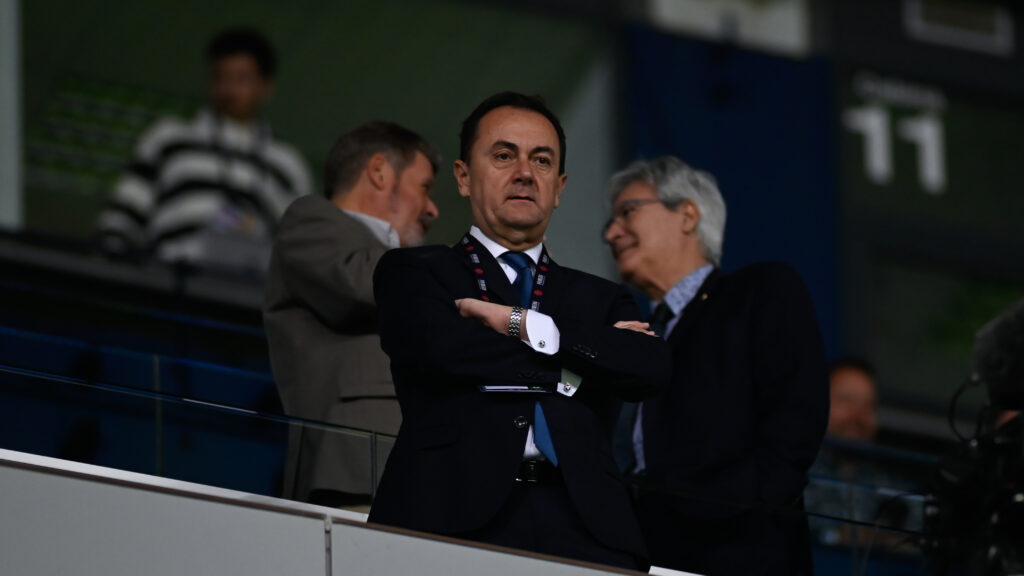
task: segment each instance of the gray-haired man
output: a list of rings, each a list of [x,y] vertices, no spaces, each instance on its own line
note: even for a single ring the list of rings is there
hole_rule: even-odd
[[[650,327],[667,340],[673,355],[673,383],[659,395],[644,401],[627,424],[633,459],[625,468],[662,489],[641,493],[637,508],[654,565],[707,574],[805,574],[811,571],[806,519],[800,514],[807,470],[816,456],[828,418],[828,382],[821,340],[809,294],[795,271],[782,264],[756,264],[726,275],[719,270],[727,209],[713,177],[671,157],[633,163],[611,180],[612,216],[604,232],[623,278],[645,292],[656,305]]]

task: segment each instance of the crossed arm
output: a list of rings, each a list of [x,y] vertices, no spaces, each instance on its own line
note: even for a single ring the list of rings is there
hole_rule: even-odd
[[[455,301],[461,317],[474,319],[503,335],[508,333],[509,321],[513,307],[471,298],[463,298]],[[632,330],[656,337],[654,332],[649,329],[649,323],[638,321],[619,321],[614,324],[615,328]],[[525,343],[530,341],[526,328],[526,321],[529,311],[524,309],[523,314],[522,327],[520,332],[521,338]]]
[[[479,382],[495,380],[553,384],[561,380],[563,368],[569,370],[625,399],[645,397],[664,384],[670,371],[668,350],[662,341],[645,336],[645,324],[633,321],[612,325],[637,313],[626,290],[606,291],[606,297],[615,299],[601,305],[602,310],[593,310],[580,306],[562,306],[559,316],[553,318],[560,333],[561,348],[556,355],[542,354],[530,346],[507,336],[510,307],[477,300],[465,292],[465,287],[453,278],[462,274],[461,268],[451,267],[441,252],[396,250],[386,254],[376,269],[374,286],[379,312],[381,344],[393,362],[417,371]]]

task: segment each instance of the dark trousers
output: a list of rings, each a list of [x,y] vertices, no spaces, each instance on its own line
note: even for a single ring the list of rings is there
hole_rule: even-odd
[[[688,518],[674,510],[666,500],[657,496],[642,495],[637,503],[637,512],[653,565],[710,576],[750,576],[755,575],[806,576],[813,575],[807,519],[799,514],[748,511],[726,519],[700,519]]]
[[[648,567],[646,562],[626,552],[609,548],[595,539],[590,533],[573,507],[565,483],[539,484],[522,482],[516,484],[509,497],[496,516],[483,527],[472,532],[454,535],[463,539],[545,554],[646,572]]]

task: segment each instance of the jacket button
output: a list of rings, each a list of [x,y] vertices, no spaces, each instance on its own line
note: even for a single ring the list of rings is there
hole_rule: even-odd
[[[528,427],[528,421],[526,417],[522,416],[516,416],[513,420],[513,424],[515,429],[522,429]]]

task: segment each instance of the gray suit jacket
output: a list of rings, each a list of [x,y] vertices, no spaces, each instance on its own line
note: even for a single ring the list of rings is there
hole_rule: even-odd
[[[285,411],[290,416],[395,435],[402,419],[391,379],[389,361],[380,348],[372,282],[374,267],[388,248],[364,225],[322,196],[308,195],[293,201],[280,222],[271,260],[264,302],[264,323],[269,345],[272,368]],[[283,495],[305,501],[312,489],[326,489],[367,495],[376,481],[371,470],[371,443],[365,435],[347,434],[308,427],[295,427],[290,437]],[[376,453],[379,478],[390,447],[390,442],[380,442]]]

